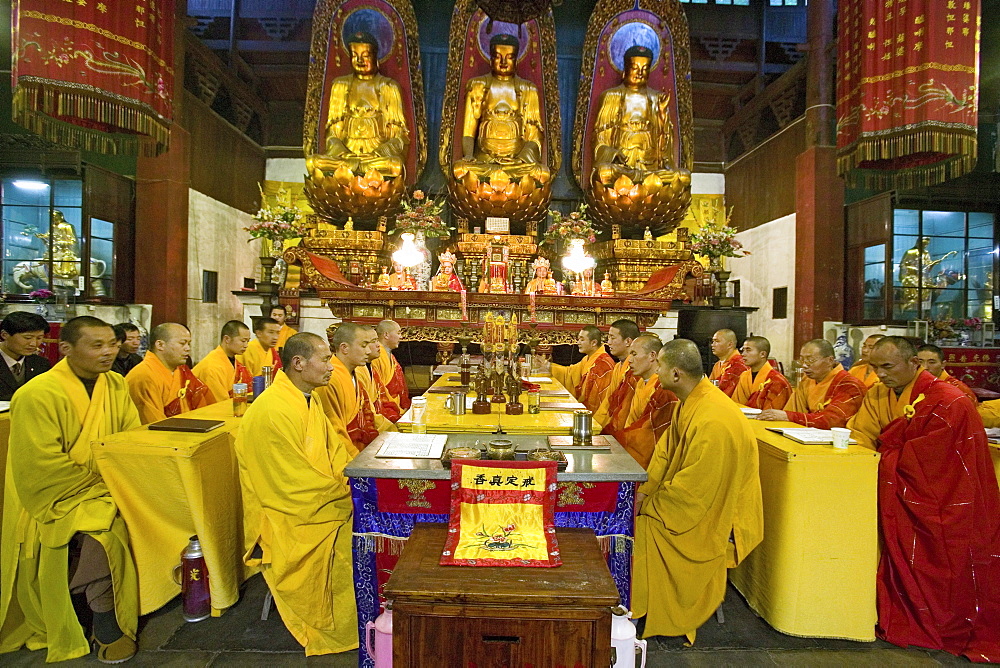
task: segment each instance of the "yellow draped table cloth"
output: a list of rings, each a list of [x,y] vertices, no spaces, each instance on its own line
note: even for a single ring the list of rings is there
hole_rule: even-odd
[[[527,393],[523,392],[519,398],[525,410],[522,415],[506,415],[504,403],[491,404],[491,414],[475,415],[469,408],[464,415],[452,415],[445,404],[449,394],[438,389],[459,388],[459,373],[446,373],[437,380],[423,396],[428,400],[424,420],[428,433],[489,433],[495,431],[499,424],[507,434],[530,435],[534,434],[555,435],[568,435],[572,432],[573,410],[585,407],[576,401],[560,383],[549,377],[547,382],[538,383],[547,394],[540,399],[543,410],[536,414],[529,414],[527,410]],[[401,432],[412,432],[412,407],[395,423]],[[563,410],[545,410],[544,405],[554,402],[568,405]],[[470,392],[465,396],[475,398],[475,392]]]
[[[747,600],[751,608],[777,630],[792,636],[838,638],[862,641],[875,641],[876,605],[876,574],[878,553],[877,482],[879,454],[855,444],[844,451],[821,445],[806,445],[769,431],[765,427],[798,427],[793,423],[751,421],[758,441],[764,521],[764,540],[738,567],[729,571],[730,580]]]
[[[208,572],[213,615],[217,616],[236,603],[239,597],[239,585],[250,573],[242,563],[243,547],[242,505],[234,443],[240,419],[232,416],[232,401],[226,400],[179,416],[185,418],[225,420],[225,425],[207,433],[151,431],[146,427],[111,435],[95,444],[94,451],[102,475],[128,527],[130,541],[138,573],[140,614],[147,614],[160,608],[180,593],[180,586],[173,580],[173,568],[180,563],[180,555],[192,535],[199,535]]]

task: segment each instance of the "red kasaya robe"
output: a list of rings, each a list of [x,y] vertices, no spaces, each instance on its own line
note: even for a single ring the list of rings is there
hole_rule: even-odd
[[[380,414],[395,424],[399,418],[411,405],[407,384],[403,369],[393,354],[384,346],[380,346],[380,356],[370,363],[370,368],[373,381],[379,392],[379,396],[374,398],[378,400]]]
[[[980,662],[1000,662],[1000,494],[983,426],[974,406],[956,388],[921,371],[907,389],[909,404],[902,408],[903,415],[884,425],[878,439],[879,463],[878,498],[883,544],[877,577],[878,635],[892,644],[940,649]]]
[[[786,378],[778,371],[765,362],[764,366],[756,373],[749,369],[741,375],[736,389],[732,396],[733,400],[737,403],[751,408],[780,410],[784,408],[792,394],[792,389]]]
[[[827,377],[818,383],[808,378],[804,379],[795,390],[785,409],[789,420],[809,428],[828,429],[835,427],[845,427],[848,421],[860,408],[867,389],[862,382],[843,369],[838,363]]]
[[[637,378],[628,368],[624,373],[620,382],[613,388],[609,386],[609,392],[594,416],[594,420],[603,425],[601,433],[610,435],[626,426],[629,410],[637,383]]]
[[[612,372],[617,364],[612,356],[602,350],[593,362],[590,368],[584,375],[574,393],[578,400],[585,405],[588,410],[596,411],[602,402],[604,393],[610,384]]]
[[[649,398],[644,409],[639,417],[630,423],[624,429],[611,433],[643,468],[648,468],[657,442],[670,425],[676,408],[679,404],[679,398],[672,392],[658,386]]]
[[[737,387],[741,374],[749,369],[743,360],[738,351],[734,350],[727,359],[716,362],[709,377],[709,381],[718,381],[717,385],[721,391],[731,397]]]
[[[966,396],[971,400],[974,406],[978,405],[979,401],[977,396],[966,383],[951,375],[946,371],[942,371],[942,375],[937,378],[948,383],[959,389]]]

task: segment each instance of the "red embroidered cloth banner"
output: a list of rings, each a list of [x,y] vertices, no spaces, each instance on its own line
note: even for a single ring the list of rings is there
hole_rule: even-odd
[[[153,155],[166,150],[172,116],[174,15],[174,0],[16,0],[13,4],[12,56],[13,118],[17,123],[56,143],[99,152]]]
[[[839,172],[854,183],[878,189],[926,187],[965,174],[975,167],[978,96],[980,0],[842,0],[839,4],[839,47],[837,89],[837,139]]]

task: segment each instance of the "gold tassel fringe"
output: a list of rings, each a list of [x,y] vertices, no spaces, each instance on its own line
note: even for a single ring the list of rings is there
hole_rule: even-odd
[[[931,186],[967,174],[975,167],[977,159],[977,129],[963,126],[951,128],[929,128],[917,131],[905,130],[879,137],[863,137],[841,152],[838,158],[838,172],[845,177],[850,186],[882,191],[892,189],[909,189]],[[920,165],[890,171],[860,168],[860,164],[867,161],[890,160],[920,153],[934,153],[950,156],[932,164]]]
[[[13,93],[13,121],[50,141],[66,146],[107,154],[123,154],[153,157],[166,151],[169,147],[170,123],[149,110],[122,100],[110,99],[100,91],[64,87],[52,82],[19,81]],[[70,116],[120,128],[120,132],[112,133],[59,120],[56,116]]]

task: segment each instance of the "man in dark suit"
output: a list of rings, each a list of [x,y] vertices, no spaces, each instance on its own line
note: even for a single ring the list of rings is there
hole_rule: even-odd
[[[49,324],[41,315],[29,312],[15,311],[6,316],[0,323],[0,401],[10,401],[15,391],[29,380],[49,370],[51,365],[48,360],[37,354],[44,337],[49,331]]]
[[[120,323],[113,326],[115,333],[120,345],[118,354],[112,366],[112,370],[124,376],[133,368],[142,362],[143,358],[137,354],[140,348],[141,340],[141,335],[138,327],[130,323]]]

